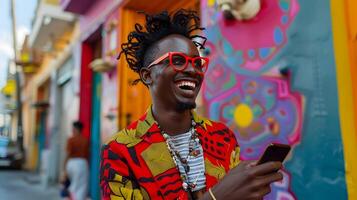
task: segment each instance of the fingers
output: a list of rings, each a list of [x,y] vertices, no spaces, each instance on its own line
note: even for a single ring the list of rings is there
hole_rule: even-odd
[[[263,187],[260,191],[260,192],[263,197],[271,192],[271,187],[269,186],[265,187]]]
[[[264,197],[264,196],[268,195],[271,191],[271,187],[269,185],[264,187],[263,187],[259,190],[258,199],[263,199]]]
[[[252,194],[253,199],[263,199],[263,197],[271,192],[271,183],[276,182],[274,181],[279,181],[283,179],[283,175],[279,172],[273,174],[258,178],[253,182],[251,186],[251,190],[254,191]]]
[[[257,162],[258,161],[249,161],[251,162],[247,163],[246,168],[247,169],[251,168],[255,166],[256,166]]]
[[[222,195],[223,198],[227,194],[231,194],[235,196],[246,197],[246,199],[263,199],[265,195],[269,194],[271,191],[270,184],[276,181],[282,180],[283,176],[281,172],[277,172],[283,165],[279,162],[270,162],[259,165],[256,165],[256,161],[242,161],[239,165],[230,171],[216,187],[220,187],[218,195]]]
[[[242,161],[237,165],[239,166],[234,167],[232,170],[231,169],[229,173],[241,173],[243,171],[248,170],[256,165],[256,161]]]
[[[259,179],[259,185],[269,185],[274,182],[279,181],[280,181],[284,178],[283,177],[282,173],[278,172],[276,173],[267,175],[260,178]]]
[[[277,171],[282,168],[282,163],[280,162],[269,162],[259,165],[257,165],[253,167],[251,167],[250,172],[252,175],[259,176],[264,176],[264,175],[272,173]]]
[[[263,200],[265,196],[271,192],[271,190],[270,186],[266,186],[259,188],[255,189],[253,193],[251,193],[248,197],[248,199],[255,200]]]

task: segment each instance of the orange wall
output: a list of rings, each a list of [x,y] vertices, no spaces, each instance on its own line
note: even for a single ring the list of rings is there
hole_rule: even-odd
[[[138,84],[134,86],[131,85],[131,82],[138,78],[138,75],[130,69],[126,62],[124,54],[121,58],[118,67],[119,96],[118,100],[119,106],[119,128],[121,129],[128,125],[127,124],[136,119],[144,112],[149,104],[149,95],[148,91],[143,84]],[[135,22],[139,22],[143,20],[142,16],[137,14],[135,11],[128,9],[124,9],[120,11],[120,22],[119,26],[121,30],[117,31],[123,35],[118,37],[122,40],[118,43],[120,44],[127,41],[127,36],[132,29]]]
[[[345,0],[346,14],[347,27],[348,35],[348,43],[350,62],[352,81],[353,92],[354,100],[354,113],[357,114],[357,11],[356,13],[357,7],[357,1],[355,0]],[[355,124],[357,124],[357,116],[355,119]]]
[[[150,104],[151,100],[149,92],[147,88],[142,83],[132,86],[130,83],[140,77],[128,67],[124,56],[123,54],[118,64],[118,69],[119,95],[118,99],[119,109],[119,129],[121,129],[128,125],[132,121],[138,119],[146,110]],[[199,1],[197,0],[170,1],[164,0],[154,2],[151,0],[131,0],[124,3],[119,13],[119,19],[118,31],[119,35],[118,46],[122,43],[127,41],[127,36],[134,28],[134,23],[144,23],[144,15],[136,12],[139,10],[151,13],[156,13],[165,9],[169,11],[178,10],[176,9],[183,8],[198,9]],[[126,118],[129,114],[130,118]]]

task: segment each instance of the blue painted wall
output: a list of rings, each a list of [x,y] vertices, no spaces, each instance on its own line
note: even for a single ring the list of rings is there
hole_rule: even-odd
[[[326,0],[299,0],[300,6],[300,11],[288,33],[289,41],[285,48],[272,61],[269,65],[275,65],[278,63],[285,63],[292,71],[292,81],[291,85],[292,89],[301,92],[305,97],[305,110],[302,135],[301,144],[296,146],[293,152],[293,157],[291,161],[287,162],[286,166],[292,175],[292,190],[298,199],[347,199],[347,193],[345,179],[343,149],[340,130],[335,60],[334,59],[333,38],[331,24],[330,5],[330,1]]]
[[[100,73],[94,73],[93,76],[92,106],[92,120],[91,125],[90,146],[90,150],[91,154],[90,161],[90,195],[91,199],[96,200],[100,199],[99,177],[100,165],[100,150],[101,146],[100,133],[100,128],[101,124],[100,122],[101,114],[100,116],[101,104],[101,82],[102,78]]]

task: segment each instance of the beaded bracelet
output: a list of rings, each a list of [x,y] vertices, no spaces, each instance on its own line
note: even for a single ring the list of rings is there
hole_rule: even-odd
[[[210,187],[209,189],[209,193],[210,195],[213,200],[217,200],[212,191]]]

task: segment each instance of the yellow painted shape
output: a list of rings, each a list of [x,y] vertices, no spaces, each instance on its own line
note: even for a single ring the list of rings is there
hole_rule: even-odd
[[[254,116],[252,111],[250,107],[246,104],[239,104],[235,109],[234,113],[234,117],[235,121],[238,125],[238,126],[243,128],[247,127],[253,122]]]
[[[25,52],[21,54],[21,61],[25,62],[29,62],[31,58],[30,59],[30,54],[27,52]]]
[[[357,199],[357,195],[356,191],[357,185],[357,159],[355,159],[357,152],[357,147],[356,128],[354,122],[355,117],[352,111],[354,106],[352,94],[351,65],[348,51],[347,34],[344,1],[338,0],[331,0],[331,12],[333,32],[334,45],[336,65],[337,79],[339,102],[339,107],[341,130],[344,149],[345,168],[347,189],[348,191],[348,198],[351,200]]]
[[[15,80],[11,79],[9,79],[4,87],[3,87],[1,91],[4,95],[11,96],[15,94],[16,88],[16,84]]]
[[[215,2],[215,0],[208,0],[208,5],[209,7],[213,7]]]

